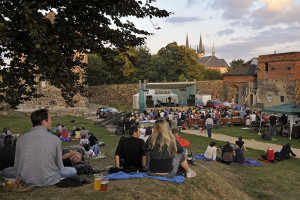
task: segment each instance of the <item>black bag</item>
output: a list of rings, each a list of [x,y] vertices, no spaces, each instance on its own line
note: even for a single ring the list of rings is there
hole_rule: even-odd
[[[83,186],[85,184],[89,184],[92,182],[82,179],[81,177],[77,176],[71,176],[73,177],[68,177],[63,179],[59,182],[55,184],[56,186],[61,187],[76,187]]]
[[[77,171],[78,176],[79,175],[84,174],[92,174],[95,172],[92,169],[92,168],[88,162],[79,162],[81,163],[77,163],[74,167]]]

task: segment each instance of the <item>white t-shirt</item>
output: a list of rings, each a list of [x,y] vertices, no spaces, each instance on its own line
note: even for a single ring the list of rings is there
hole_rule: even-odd
[[[217,150],[217,149],[214,145],[213,147],[209,146],[208,146],[204,154],[205,157],[211,159],[216,160]]]
[[[89,140],[87,139],[82,139],[81,138],[80,143],[82,146],[86,144],[89,144]]]
[[[256,116],[257,115],[254,114],[250,115],[251,119],[252,123],[254,121],[256,121]]]

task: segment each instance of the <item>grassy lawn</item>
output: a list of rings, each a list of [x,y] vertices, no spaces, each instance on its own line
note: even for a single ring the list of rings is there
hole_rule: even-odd
[[[199,165],[191,167],[197,172],[197,177],[191,179],[187,179],[180,185],[173,183],[150,179],[137,179],[110,181],[108,192],[104,193],[93,190],[93,184],[86,185],[78,188],[60,188],[53,186],[43,188],[39,188],[27,194],[8,193],[0,189],[0,199],[105,199],[198,199],[298,199],[300,194],[299,188],[300,186],[299,176],[300,172],[300,160],[293,158],[292,159],[274,164],[263,163],[263,166],[251,166],[225,165],[214,161],[206,162],[198,160],[194,161]],[[60,123],[70,129],[74,126],[80,127],[84,126],[93,132],[99,140],[105,142],[105,146],[99,148],[107,157],[102,159],[88,160],[93,167],[104,167],[114,164],[113,157],[119,138],[119,137],[103,128],[94,127],[94,122],[81,118],[69,116],[64,116],[60,119],[57,117],[53,117],[53,125]],[[12,131],[16,133],[21,132],[27,132],[31,127],[29,117],[25,115],[9,117],[0,117],[0,128],[10,126]],[[182,133],[181,136],[192,142],[189,151],[195,154],[204,152],[211,139]],[[252,138],[254,135],[258,137],[256,133],[242,132],[241,127],[221,128],[220,131],[230,132],[234,136],[242,136],[246,138]],[[255,159],[259,157],[264,152],[250,149],[245,153],[245,157]],[[67,148],[72,145],[78,144],[80,142],[62,142],[63,148]],[[88,179],[92,181],[93,175],[86,175],[82,178]],[[216,141],[218,145],[223,145],[224,141]],[[79,123],[71,123],[70,120],[75,120]]]
[[[262,136],[257,134],[258,132],[253,131],[249,131],[249,129],[243,129],[242,130],[243,126],[232,126],[230,127],[223,127],[219,129],[214,128],[212,131],[215,133],[219,133],[235,137],[239,137],[240,136],[247,139],[252,139],[265,142],[265,140],[260,139],[261,137]],[[300,149],[300,140],[298,139],[291,139],[291,140],[286,137],[281,136],[279,135],[275,135],[277,136],[272,136],[272,138],[278,139],[274,141],[268,141],[266,142],[280,145],[285,145],[286,143],[290,143],[292,147]],[[281,131],[279,127],[277,131]],[[261,134],[263,131],[262,129]]]

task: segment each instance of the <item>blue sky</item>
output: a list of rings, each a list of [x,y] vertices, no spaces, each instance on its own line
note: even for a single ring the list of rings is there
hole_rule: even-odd
[[[168,18],[155,18],[151,21],[162,29],[158,30],[154,29],[151,23],[150,19],[137,20],[133,20],[137,27],[145,29],[155,34],[147,38],[147,45],[150,49],[153,55],[161,48],[174,41],[181,45],[185,45],[186,35],[187,33],[192,47],[196,49],[201,33],[205,51],[207,56],[211,55],[213,40],[215,46],[216,56],[220,58],[224,58],[228,63],[234,59],[242,58],[246,61],[252,58],[260,55],[271,54],[276,50],[277,53],[300,51],[300,0],[157,0],[153,5],[174,13]]]

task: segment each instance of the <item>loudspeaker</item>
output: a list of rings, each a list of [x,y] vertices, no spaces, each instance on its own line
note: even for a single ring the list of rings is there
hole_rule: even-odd
[[[195,100],[195,95],[189,95],[189,99]]]
[[[146,100],[149,101],[153,100],[152,99],[152,95],[148,96],[146,96]]]
[[[154,101],[152,100],[146,100],[146,107],[154,107]]]
[[[195,106],[195,100],[193,99],[188,99],[187,101],[187,105],[190,106]]]

